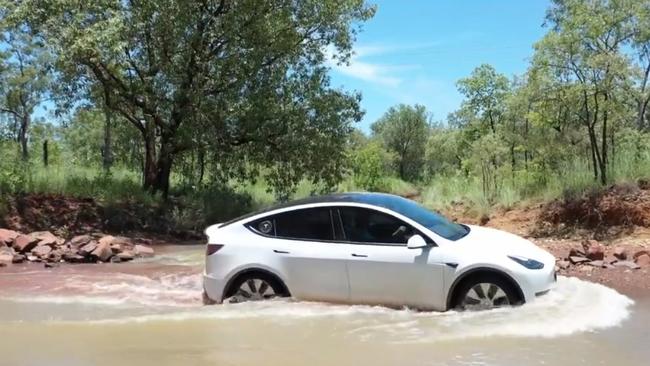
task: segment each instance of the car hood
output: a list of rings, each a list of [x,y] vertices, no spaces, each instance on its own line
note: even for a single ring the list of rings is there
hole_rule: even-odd
[[[554,265],[555,259],[553,255],[528,240],[514,234],[499,230],[480,226],[466,225],[470,228],[470,232],[464,237],[458,240],[456,243],[475,253],[480,252],[498,255],[519,256],[543,262],[546,265]]]

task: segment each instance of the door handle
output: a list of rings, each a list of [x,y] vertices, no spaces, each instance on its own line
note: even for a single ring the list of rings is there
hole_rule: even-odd
[[[364,254],[360,254],[352,253],[352,256],[355,257],[368,257],[368,256]]]
[[[275,250],[274,248],[273,252],[275,253],[282,254],[288,254],[291,252],[280,250]]]

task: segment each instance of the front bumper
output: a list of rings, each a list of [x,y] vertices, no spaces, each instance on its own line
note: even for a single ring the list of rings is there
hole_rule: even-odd
[[[546,294],[552,290],[556,286],[557,276],[554,266],[547,266],[551,268],[546,268],[539,270],[529,270],[526,275],[521,277],[520,280],[521,289],[525,298],[525,302],[530,302],[537,298]]]

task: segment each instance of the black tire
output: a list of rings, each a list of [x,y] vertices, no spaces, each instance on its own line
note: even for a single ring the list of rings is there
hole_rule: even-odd
[[[507,306],[514,306],[522,304],[522,300],[516,287],[512,282],[497,274],[479,274],[472,276],[461,282],[455,291],[453,304],[453,308],[459,310],[483,310]],[[474,299],[478,300],[475,304]]]
[[[237,277],[230,285],[224,297],[224,302],[232,303],[236,303],[248,301],[256,301],[267,300],[279,297],[288,297],[289,294],[284,285],[274,276],[269,274],[256,272],[246,273]]]

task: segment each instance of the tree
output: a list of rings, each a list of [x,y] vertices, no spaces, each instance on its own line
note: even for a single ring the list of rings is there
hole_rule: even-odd
[[[0,99],[0,111],[14,121],[14,131],[21,148],[23,161],[27,161],[29,157],[28,140],[28,135],[34,109],[42,102],[49,90],[50,77],[48,56],[39,39],[33,36],[23,28],[18,28],[13,32],[0,34],[0,49],[5,46],[6,50],[0,53]]]
[[[371,129],[374,135],[383,141],[385,147],[396,155],[396,159],[397,171],[401,179],[411,181],[420,177],[423,171],[426,145],[430,127],[429,120],[429,116],[424,106],[420,105],[412,106],[401,104],[395,107],[392,107],[377,121],[371,125]]]
[[[220,177],[243,176],[262,167],[276,188],[289,189],[305,176],[330,183],[340,178],[345,138],[352,122],[360,120],[359,96],[330,88],[325,63],[325,48],[334,47],[339,63],[349,59],[357,23],[371,17],[375,11],[361,0],[331,1],[312,0],[300,1],[285,0],[195,1],[165,0],[130,1],[104,0],[84,2],[73,0],[38,0],[18,1],[0,0],[0,8],[6,8],[6,21],[15,26],[24,26],[42,37],[55,51],[60,72],[69,75],[77,82],[100,85],[109,101],[109,106],[140,132],[144,150],[143,180],[145,189],[167,195],[174,161],[197,145],[209,146]]]
[[[464,95],[466,99],[463,103],[464,107],[473,112],[479,122],[480,134],[483,135],[487,130],[496,134],[498,125],[502,123],[504,118],[506,98],[509,92],[509,81],[507,77],[499,73],[490,65],[484,64],[474,69],[470,77],[459,80],[457,84],[459,92]]]
[[[621,89],[627,79],[629,72],[627,60],[620,52],[620,48],[632,38],[633,34],[631,21],[634,17],[634,7],[625,6],[627,2],[607,1],[555,0],[546,17],[553,28],[535,47],[534,68],[548,68],[552,74],[564,78],[565,82],[560,85],[564,93],[576,101],[572,112],[586,129],[589,141],[594,178],[603,184],[607,184],[608,144],[610,123],[620,101],[616,97],[614,91]]]
[[[362,146],[358,146],[351,151],[350,157],[355,185],[363,189],[373,191],[380,191],[385,190],[385,185],[384,178],[389,175],[390,165],[393,157],[384,149],[378,141],[370,141]]]
[[[633,11],[635,15],[632,19],[634,23],[632,27],[634,34],[631,41],[632,48],[637,62],[633,67],[633,71],[636,75],[636,88],[632,88],[632,95],[636,104],[637,118],[637,129],[643,129],[650,128],[648,121],[650,98],[650,5],[646,2],[639,2],[635,7]]]

